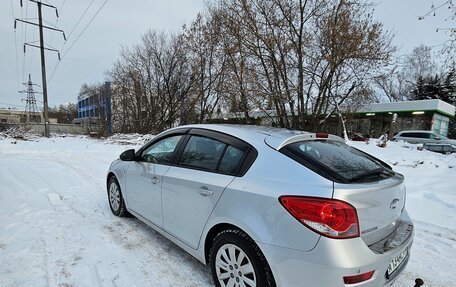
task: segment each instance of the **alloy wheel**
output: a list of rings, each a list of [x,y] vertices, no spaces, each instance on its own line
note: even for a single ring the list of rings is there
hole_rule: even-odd
[[[118,211],[120,204],[120,192],[118,187],[113,181],[110,186],[109,193],[109,197],[112,209],[115,211]]]
[[[255,273],[253,265],[251,261],[242,249],[235,245],[231,244],[224,244],[218,251],[216,255],[216,262],[215,260],[217,278],[221,287],[255,287],[257,286]]]

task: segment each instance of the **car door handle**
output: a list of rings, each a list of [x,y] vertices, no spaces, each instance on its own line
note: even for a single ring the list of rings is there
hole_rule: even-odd
[[[155,184],[160,183],[160,181],[157,177],[153,177],[152,179],[152,183]]]
[[[206,187],[204,186],[197,189],[197,190],[200,194],[200,195],[204,196],[208,196],[213,195],[213,191],[210,190]]]

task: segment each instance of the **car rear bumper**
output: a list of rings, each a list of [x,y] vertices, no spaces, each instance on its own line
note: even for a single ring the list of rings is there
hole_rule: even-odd
[[[375,252],[368,247],[361,238],[340,240],[321,237],[318,243],[314,249],[307,252],[276,246],[258,243],[268,261],[273,273],[278,286],[314,286],[337,287],[357,286],[368,287],[390,286],[405,268],[410,257],[410,251],[413,239],[413,229],[411,235],[398,246],[390,249],[381,254]],[[371,279],[357,284],[344,284],[343,276],[352,276],[362,274],[371,271],[375,271]],[[388,279],[386,273],[391,260],[399,256],[406,249],[408,249],[408,255],[403,262]],[[409,218],[405,211],[403,218]]]

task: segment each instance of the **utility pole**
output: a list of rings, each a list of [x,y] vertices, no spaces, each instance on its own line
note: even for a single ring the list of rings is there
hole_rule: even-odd
[[[46,78],[45,55],[45,50],[53,51],[58,53],[59,61],[60,59],[60,55],[59,51],[53,48],[49,48],[45,47],[43,28],[60,32],[62,32],[64,40],[66,41],[66,39],[64,31],[56,28],[43,25],[42,12],[42,6],[44,6],[55,9],[56,17],[58,17],[58,12],[56,7],[48,4],[43,3],[37,0],[28,0],[31,2],[37,3],[39,23],[38,24],[22,19],[15,19],[14,28],[16,28],[17,21],[32,25],[39,27],[40,43],[39,47],[31,43],[24,43],[24,54],[25,52],[25,47],[30,46],[40,48],[41,56],[42,87],[43,91],[43,103],[44,107],[43,112],[44,112],[45,128],[45,136],[50,137],[49,125],[48,104],[47,85]],[[22,8],[22,0],[20,2]]]
[[[42,5],[40,1],[37,1],[38,9],[39,27],[40,41],[41,63],[42,78],[43,98],[44,109],[45,129],[45,137],[50,137],[49,125],[48,104],[47,90],[46,71],[45,64],[44,41],[43,31],[42,16]]]

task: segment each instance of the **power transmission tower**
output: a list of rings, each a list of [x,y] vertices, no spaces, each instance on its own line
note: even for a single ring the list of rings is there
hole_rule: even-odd
[[[33,88],[34,84],[31,80],[31,76],[29,73],[29,77],[28,82],[22,84],[28,88],[26,90],[20,91],[18,92],[27,94],[26,98],[21,100],[26,101],[25,113],[27,117],[29,122],[36,122],[36,123],[40,122],[40,117],[38,113],[39,112],[37,108],[35,96],[35,92]]]
[[[45,55],[44,51],[47,50],[57,52],[60,60],[60,53],[55,49],[51,47],[45,47],[44,42],[43,28],[60,32],[62,32],[64,40],[66,41],[66,39],[64,31],[56,28],[43,25],[42,12],[42,6],[55,9],[56,17],[58,17],[58,11],[56,7],[42,2],[37,0],[27,0],[37,4],[38,12],[38,24],[33,22],[28,21],[25,19],[15,19],[14,26],[16,30],[17,22],[21,22],[39,27],[40,40],[40,44],[41,45],[37,46],[32,43],[24,43],[24,54],[26,46],[28,46],[40,48],[41,54],[41,63],[42,79],[43,101],[44,108],[45,128],[45,136],[48,137],[50,136],[49,127],[48,102],[46,76]],[[22,8],[22,0],[19,2]]]

